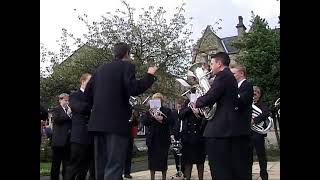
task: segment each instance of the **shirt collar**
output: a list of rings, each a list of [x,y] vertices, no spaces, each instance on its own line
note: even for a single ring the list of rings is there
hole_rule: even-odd
[[[246,79],[244,79],[239,82],[238,83],[238,89],[241,85]]]

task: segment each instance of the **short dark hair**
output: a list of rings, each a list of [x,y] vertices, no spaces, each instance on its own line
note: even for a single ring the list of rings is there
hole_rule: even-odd
[[[176,99],[176,104],[178,104],[183,105],[184,101],[184,99],[180,97]]]
[[[117,43],[114,46],[113,52],[116,59],[121,59],[128,53],[130,53],[130,47],[127,43],[121,42]]]
[[[211,55],[211,59],[215,58],[217,60],[215,61],[219,61],[225,66],[229,66],[230,62],[230,58],[228,54],[224,52],[218,52],[218,53]]]

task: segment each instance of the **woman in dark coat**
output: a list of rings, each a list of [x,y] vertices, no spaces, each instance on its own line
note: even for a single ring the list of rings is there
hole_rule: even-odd
[[[142,122],[148,129],[146,137],[146,144],[148,148],[148,166],[150,170],[151,180],[155,180],[155,171],[162,171],[162,178],[166,180],[166,174],[168,167],[167,162],[170,143],[170,132],[168,127],[172,125],[172,121],[170,115],[171,111],[168,107],[161,106],[160,111],[164,114],[160,115],[154,115],[147,111],[142,117]],[[160,93],[157,93],[152,96],[152,99],[160,99],[162,105],[163,97]]]
[[[179,113],[179,117],[183,122],[181,135],[182,143],[182,162],[184,166],[184,175],[187,180],[191,178],[192,167],[195,163],[197,166],[199,180],[203,179],[204,168],[204,164],[206,156],[205,151],[205,141],[203,136],[203,132],[205,128],[207,121],[201,118],[197,118],[194,113],[200,114],[195,109],[195,112],[188,106],[189,100],[186,100],[182,108]]]

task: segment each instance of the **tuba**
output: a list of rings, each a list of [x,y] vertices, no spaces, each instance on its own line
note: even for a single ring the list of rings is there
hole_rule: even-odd
[[[266,134],[270,131],[273,126],[273,119],[269,116],[267,119],[257,124],[252,124],[251,127],[252,130],[260,134]],[[252,104],[252,119],[253,119],[261,114],[262,114],[262,113],[261,109],[256,106],[257,105]]]
[[[208,72],[207,73],[203,67],[202,68],[203,63],[195,63],[189,68],[187,76],[193,77],[196,78],[197,82],[191,87],[189,84],[188,83],[189,86],[184,85],[187,82],[183,82],[182,84],[183,79],[178,79],[176,80],[186,87],[192,88],[192,87],[195,88],[196,90],[196,94],[198,94],[201,96],[205,95],[209,90],[211,86],[209,82],[209,77],[208,77],[211,73],[213,71]],[[202,116],[203,114],[204,119],[208,120],[212,119],[216,111],[216,103],[213,105],[201,108],[199,108],[199,112]],[[191,92],[190,90],[189,90],[182,94],[185,95]]]

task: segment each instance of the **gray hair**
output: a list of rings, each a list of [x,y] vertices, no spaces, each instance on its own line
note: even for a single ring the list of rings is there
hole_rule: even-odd
[[[253,86],[253,90],[256,91],[258,91],[261,95],[262,93],[261,92],[261,88],[258,86]]]
[[[69,94],[65,93],[63,93],[58,96],[60,100],[61,99],[62,99],[66,97],[69,97]]]

